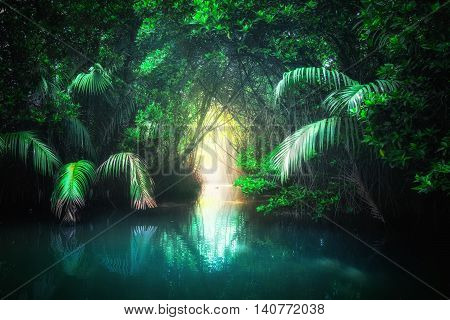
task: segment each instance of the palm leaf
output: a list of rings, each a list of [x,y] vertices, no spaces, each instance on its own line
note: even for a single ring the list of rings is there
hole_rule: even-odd
[[[79,160],[79,161],[66,164],[59,171],[51,201],[53,210],[58,217],[63,216],[63,220],[75,222],[76,220],[76,214],[79,209],[85,205],[85,197],[95,177],[95,169],[92,162],[85,160]]]
[[[360,84],[352,85],[340,90],[338,90],[330,94],[323,102],[326,108],[333,114],[338,114],[344,110],[358,112],[359,111],[364,100],[370,93],[387,93],[395,91],[399,87],[399,83],[395,81],[385,80],[377,80],[375,81],[364,85]]]
[[[43,97],[49,95],[49,85],[47,80],[42,76],[41,75],[41,80],[38,85],[37,88],[37,93]]]
[[[285,139],[280,145],[278,150],[274,156],[273,161],[275,165],[280,171],[282,181],[285,181],[291,175],[301,168],[304,163],[312,158],[315,154],[339,143],[343,142],[347,145],[355,146],[355,141],[358,137],[357,123],[355,119],[351,118],[332,117],[326,118],[304,126]]]
[[[115,111],[110,120],[109,123],[105,129],[103,135],[103,139],[108,143],[114,135],[116,133],[123,127],[127,125],[134,114],[138,106],[135,102],[131,97],[131,93],[127,94],[116,101],[111,101],[110,104],[115,107]],[[109,100],[109,97],[106,99]]]
[[[153,188],[153,181],[150,176],[145,165],[138,156],[132,153],[117,153],[109,157],[97,170],[98,175],[100,179],[109,178],[118,178],[124,175],[126,176],[130,183],[130,198],[132,207],[139,209],[151,208],[157,206],[152,196]]]
[[[28,131],[23,131],[19,132],[7,133],[3,134],[4,148],[9,155],[21,159],[26,165],[29,158],[32,157],[33,166],[35,171],[43,175],[51,175],[60,165],[60,161],[57,156],[52,150],[52,149],[39,139],[34,132]]]
[[[354,163],[353,169],[350,173],[346,173],[343,175],[343,179],[348,182],[349,182],[355,186],[357,195],[359,196],[362,201],[366,204],[370,211],[370,214],[375,218],[380,220],[384,223],[385,221],[383,215],[380,211],[378,207],[372,197],[369,190],[363,180],[356,165]]]
[[[96,152],[92,142],[91,137],[88,130],[82,122],[76,118],[72,117],[64,120],[65,130],[66,136],[68,141],[69,141],[74,145],[86,151],[89,156],[94,159],[96,158]]]
[[[275,95],[277,100],[283,96],[290,87],[300,83],[307,83],[327,86],[331,89],[339,89],[347,86],[359,84],[357,81],[353,80],[343,73],[333,70],[329,70],[322,67],[301,67],[292,71],[284,73],[283,78],[277,85],[275,91]]]
[[[0,135],[0,155],[2,155],[6,150],[6,145],[4,140]]]
[[[48,97],[52,99],[56,99],[59,93],[65,90],[67,82],[67,75],[60,71],[61,74],[58,74],[53,77],[53,79],[48,80],[43,76],[41,76],[41,80],[37,87],[37,94],[45,98]]]
[[[71,87],[78,93],[86,95],[94,95],[103,94],[106,90],[112,86],[111,78],[109,74],[103,68],[100,64],[97,63],[89,69],[88,73],[83,72],[77,75],[77,77],[72,81]]]

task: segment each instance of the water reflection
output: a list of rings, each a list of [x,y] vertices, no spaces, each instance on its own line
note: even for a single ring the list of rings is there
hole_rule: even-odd
[[[76,275],[85,276],[84,274],[78,272],[81,264],[85,255],[85,247],[78,248],[81,244],[78,240],[76,236],[77,230],[75,226],[69,226],[65,227],[62,227],[57,230],[53,230],[51,233],[50,242],[50,246],[57,261],[62,259],[61,264],[64,271],[67,275],[75,276]]]
[[[49,272],[40,277],[34,281],[32,285],[32,289],[31,298],[36,299],[42,299],[47,300],[52,298],[55,292],[56,288],[56,286],[54,276],[52,272]]]
[[[213,184],[205,186],[201,195],[200,200],[194,211],[190,229],[190,235],[196,244],[198,254],[204,259],[207,265],[210,270],[221,270],[225,265],[229,265],[238,252],[243,249],[244,244],[241,238],[245,236],[243,230],[245,223],[244,216],[239,214],[241,208],[239,204],[232,202],[233,196],[236,192],[230,185],[216,185]]]
[[[150,240],[158,228],[154,226],[140,226],[134,226],[130,231],[129,250],[122,252],[110,247],[106,246],[103,247],[103,252],[100,256],[101,263],[108,271],[119,274],[124,277],[133,275],[143,270],[144,266],[150,262],[150,251],[151,247]]]
[[[315,222],[302,221],[298,224],[284,218],[258,216],[248,204],[232,202],[232,187],[226,199],[222,201],[207,200],[206,194],[215,194],[217,186],[210,186],[211,190],[204,190],[202,201],[194,206],[159,209],[149,214],[136,215],[72,254],[74,250],[105,228],[105,218],[99,217],[92,226],[60,227],[45,228],[32,225],[14,230],[4,229],[0,236],[2,250],[0,258],[1,293],[5,294],[60,259],[65,258],[61,263],[16,293],[12,298],[39,299],[72,298],[85,299],[185,299],[237,299],[241,298],[252,299],[404,298],[433,297],[433,292],[429,292],[418,283],[342,233]]]

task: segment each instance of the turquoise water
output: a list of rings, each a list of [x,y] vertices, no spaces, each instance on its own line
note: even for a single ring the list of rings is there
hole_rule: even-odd
[[[441,298],[436,293],[331,224],[294,218],[290,216],[266,217],[255,212],[253,205],[239,200],[230,186],[212,185],[195,205],[164,204],[159,208],[143,213],[135,213],[95,239],[91,239],[123,217],[127,212],[92,212],[90,222],[72,226],[50,225],[46,223],[10,224],[0,225],[0,292],[3,297],[52,264],[65,257],[62,261],[8,297],[15,299],[269,299],[304,299]],[[423,260],[406,250],[399,250],[405,256],[398,261],[412,261],[422,278],[442,291],[446,289],[448,279],[439,278],[437,268],[443,266],[439,261]],[[87,242],[88,244],[66,258],[75,248]],[[375,236],[371,243],[378,243]]]

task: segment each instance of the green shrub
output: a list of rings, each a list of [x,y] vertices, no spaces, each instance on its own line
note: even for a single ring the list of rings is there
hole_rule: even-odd
[[[234,186],[240,187],[242,192],[247,196],[256,195],[260,195],[272,190],[276,188],[277,186],[275,182],[266,179],[261,177],[257,177],[252,175],[244,175],[246,176],[241,176],[237,178],[234,182]]]
[[[340,199],[340,195],[334,192],[323,190],[312,190],[302,186],[296,185],[292,185],[287,187],[283,187],[279,192],[268,200],[266,204],[260,205],[256,208],[257,212],[261,212],[267,214],[277,210],[282,209],[305,207],[312,210],[312,214],[318,218],[328,211],[336,208]]]

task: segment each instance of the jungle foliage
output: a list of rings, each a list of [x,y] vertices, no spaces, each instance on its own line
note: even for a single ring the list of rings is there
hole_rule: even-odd
[[[155,206],[153,191],[168,183],[168,174],[191,175],[196,167],[195,151],[205,136],[216,128],[222,114],[230,114],[242,129],[238,163],[244,175],[234,182],[245,194],[271,196],[258,210],[266,213],[307,204],[319,215],[337,208],[368,208],[372,215],[384,221],[395,211],[419,210],[448,202],[450,165],[447,97],[449,90],[448,1],[303,0],[280,1],[262,0],[201,0],[74,1],[68,2],[11,0],[0,4],[0,143],[1,205],[22,210],[51,205],[58,216],[73,220],[87,200],[100,201],[128,193],[132,207],[141,209]],[[125,182],[118,186],[113,179]]]

